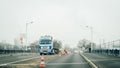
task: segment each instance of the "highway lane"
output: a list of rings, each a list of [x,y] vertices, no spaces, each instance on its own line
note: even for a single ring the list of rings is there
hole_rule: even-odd
[[[48,62],[47,61],[46,68],[90,68],[89,64],[78,54],[72,54],[70,55],[64,56],[56,58],[55,59]],[[38,68],[39,68],[39,67],[38,66]]]
[[[20,57],[16,56],[11,56],[10,59],[2,60],[3,61],[7,62],[6,63],[0,64],[0,68],[35,68],[37,67],[35,66],[40,64],[40,58],[41,56],[37,54],[35,55],[31,56],[33,55],[25,55]],[[55,58],[56,57],[58,57],[58,55],[44,55],[44,57],[46,61],[46,62]],[[12,60],[11,62],[9,61]],[[8,58],[7,56],[6,58]],[[14,62],[13,60],[14,58]],[[3,56],[3,58],[4,58],[4,57]],[[18,59],[18,60],[17,61],[17,59]]]
[[[83,55],[85,56],[89,59],[100,68],[120,68],[120,57],[111,56],[98,54],[94,54],[90,53],[92,54],[86,53]]]
[[[74,68],[90,68],[90,67],[86,61],[78,54],[70,54],[72,55],[68,55],[60,57],[56,56],[55,58],[51,56],[46,56],[46,59],[48,57],[50,58],[48,59],[53,58],[52,60],[48,61],[47,60],[46,67],[47,68],[67,68],[65,67]],[[12,63],[10,62],[12,62],[21,60],[33,57],[41,57],[37,54],[35,55],[25,55],[19,56],[21,55],[17,56],[11,56],[1,57],[0,60],[1,60],[0,63],[1,64],[9,63],[14,64],[12,65],[16,64],[14,65],[18,64],[19,65],[20,63],[20,67],[18,65],[18,68],[23,68],[24,68],[24,66],[25,68],[24,64],[28,64],[28,65],[28,66],[25,66],[27,67],[30,68],[39,68],[39,64],[38,66],[39,62],[38,62],[34,62],[36,63],[36,66],[32,65],[33,66],[30,65],[29,64],[32,64],[29,62],[34,61],[37,61],[35,60],[39,59],[38,61],[41,59],[39,58],[32,59],[31,61],[25,61]]]

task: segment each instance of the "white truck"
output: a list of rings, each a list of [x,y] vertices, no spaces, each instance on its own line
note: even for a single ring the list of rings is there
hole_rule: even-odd
[[[45,54],[54,54],[53,43],[53,38],[50,36],[43,36],[40,38],[39,45],[39,51],[40,55]]]

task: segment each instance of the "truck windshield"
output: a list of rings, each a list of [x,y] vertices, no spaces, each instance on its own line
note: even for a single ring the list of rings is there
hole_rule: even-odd
[[[41,39],[40,44],[51,44],[51,40],[42,40]]]

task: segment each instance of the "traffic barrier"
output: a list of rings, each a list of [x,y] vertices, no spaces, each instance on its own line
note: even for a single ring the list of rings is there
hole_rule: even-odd
[[[40,68],[45,68],[46,64],[45,66],[45,59],[43,55],[41,57]]]
[[[85,56],[82,54],[80,54],[88,63],[91,67],[92,68],[98,68],[94,63]]]

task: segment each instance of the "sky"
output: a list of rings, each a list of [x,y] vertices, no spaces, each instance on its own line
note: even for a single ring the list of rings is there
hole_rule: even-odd
[[[14,39],[20,35],[21,34],[25,34],[26,32],[26,23],[29,23],[33,21],[33,23],[28,25],[27,31],[28,30],[27,34],[28,38],[28,43],[31,43],[37,40],[39,40],[40,36],[47,35],[51,35],[55,39],[62,41],[63,45],[68,45],[72,47],[76,46],[79,40],[84,39],[92,40],[91,39],[91,31],[90,27],[94,28],[93,29],[93,39],[92,41],[99,44],[101,42],[99,41],[105,39],[105,42],[107,42],[115,40],[120,39],[120,15],[120,0],[0,0],[0,41],[5,41],[9,43],[14,44]],[[85,26],[89,26],[88,28]]]

